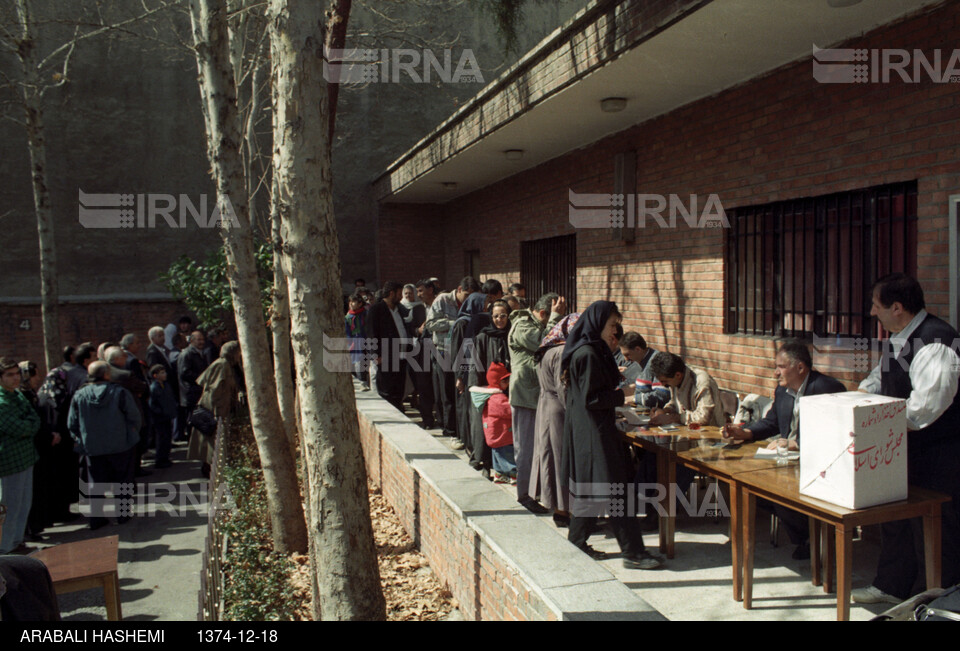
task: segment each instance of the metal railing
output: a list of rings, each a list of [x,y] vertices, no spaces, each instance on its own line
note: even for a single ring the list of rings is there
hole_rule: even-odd
[[[224,609],[223,573],[222,568],[228,542],[220,529],[220,523],[217,518],[219,501],[213,499],[208,510],[207,534],[205,538],[200,579],[198,621],[219,621]],[[221,419],[218,424],[209,480],[209,495],[216,495],[223,480],[222,473],[225,463],[225,434],[228,429],[228,421]],[[200,436],[200,432],[194,432],[194,436]]]

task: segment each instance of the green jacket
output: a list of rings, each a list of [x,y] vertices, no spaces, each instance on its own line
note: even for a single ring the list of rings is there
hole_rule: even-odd
[[[533,358],[540,346],[545,333],[563,317],[553,312],[545,326],[539,321],[530,309],[522,309],[510,313],[511,328],[508,339],[511,366],[510,371],[509,397],[511,407],[536,409],[538,404],[540,389],[536,365]]]
[[[35,445],[35,437],[41,425],[39,416],[27,398],[19,391],[10,391],[0,388],[0,477],[12,475],[26,470],[34,465],[39,457]]]

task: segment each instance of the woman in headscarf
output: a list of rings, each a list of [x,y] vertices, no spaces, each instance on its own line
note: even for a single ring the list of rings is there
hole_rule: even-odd
[[[490,305],[490,324],[482,328],[474,339],[473,362],[470,366],[468,377],[468,387],[479,386],[487,386],[486,374],[492,363],[502,364],[509,373],[510,361],[507,339],[511,324],[509,319],[510,307],[504,300],[496,300]],[[492,468],[492,453],[486,442],[482,420],[482,411],[475,408],[470,413],[473,451],[471,460],[486,469]]]
[[[460,444],[455,446],[458,450],[466,448],[471,457],[471,465],[476,469],[481,469],[481,463],[473,457],[473,430],[475,426],[471,420],[472,403],[467,390],[475,336],[485,327],[491,323],[489,314],[485,312],[487,295],[478,292],[469,295],[464,301],[459,310],[458,317],[451,328],[451,345],[449,349],[452,363],[457,364],[453,370],[456,380],[457,427]],[[482,422],[479,427],[482,438]]]
[[[569,523],[569,499],[566,479],[561,472],[561,463],[566,390],[561,381],[560,360],[568,334],[580,317],[580,313],[571,313],[555,325],[543,339],[541,346],[534,356],[534,360],[537,364],[540,393],[536,413],[534,446],[529,495],[536,497],[543,506],[554,511],[553,519],[557,526],[566,527]]]
[[[594,558],[604,558],[604,554],[593,549],[587,544],[596,516],[617,510],[611,502],[611,488],[619,483],[626,490],[633,475],[629,452],[615,425],[615,408],[624,404],[624,394],[620,386],[620,374],[612,353],[615,344],[615,334],[621,315],[615,303],[598,300],[587,308],[568,334],[561,359],[561,372],[567,376],[566,413],[564,426],[562,467],[571,493],[571,515],[568,540]],[[661,561],[646,551],[638,521],[631,513],[609,516],[609,523],[623,553],[623,566],[628,569],[653,569],[661,566]]]

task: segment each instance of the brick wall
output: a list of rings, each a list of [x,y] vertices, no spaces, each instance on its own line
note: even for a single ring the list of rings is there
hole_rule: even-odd
[[[144,352],[149,343],[147,336],[149,328],[158,325],[162,327],[188,313],[182,303],[173,300],[163,301],[109,301],[94,303],[66,303],[59,306],[61,344],[74,346],[85,341],[100,343],[106,341],[118,342],[122,335],[132,331],[140,336]],[[39,304],[0,305],[0,355],[13,357],[19,361],[28,360],[36,362],[44,373],[46,368],[43,351],[41,311]],[[29,322],[29,329],[21,329],[25,322]]]
[[[423,278],[435,276],[440,278],[442,287],[447,287],[447,283],[456,281],[443,277],[443,214],[440,206],[429,204],[380,204],[379,209],[377,237],[378,265],[378,286],[389,280],[407,283],[414,283]]]
[[[491,484],[429,434],[412,423],[372,392],[358,392],[357,404],[362,441],[368,475],[380,488],[404,527],[426,557],[434,574],[456,599],[465,618],[477,620],[662,619],[659,614],[606,571],[518,504],[513,496]]]
[[[624,313],[624,327],[641,332],[652,346],[679,354],[692,364],[705,366],[722,386],[741,391],[772,392],[772,359],[776,343],[772,338],[724,335],[724,229],[689,229],[680,217],[676,230],[647,225],[631,245],[613,239],[609,229],[575,229],[568,223],[568,188],[578,193],[613,193],[614,155],[636,148],[638,192],[701,198],[717,193],[725,210],[916,179],[918,183],[918,272],[931,312],[945,314],[948,304],[947,197],[960,191],[960,84],[936,84],[925,78],[921,83],[826,85],[814,82],[809,58],[720,94],[688,105],[444,205],[445,270],[448,276],[462,269],[463,250],[479,248],[483,273],[510,280],[519,277],[521,241],[577,232],[579,309],[598,299],[616,300]],[[960,5],[953,3],[867,34],[845,47],[945,50],[944,62],[956,45]],[[858,375],[840,376],[852,386]]]

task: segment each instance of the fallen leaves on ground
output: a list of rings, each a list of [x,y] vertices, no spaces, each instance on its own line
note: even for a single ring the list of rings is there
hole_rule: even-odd
[[[445,619],[457,606],[450,592],[442,587],[430,568],[428,561],[415,547],[413,541],[403,528],[393,509],[383,497],[379,489],[371,484],[369,488],[370,510],[378,556],[379,568],[386,603],[387,619],[391,621],[437,621]],[[296,567],[291,580],[302,604],[298,611],[298,618],[310,620],[310,565],[308,555],[293,554],[291,558]]]

